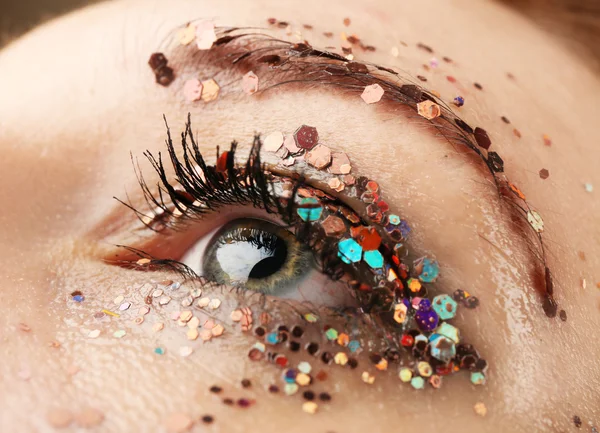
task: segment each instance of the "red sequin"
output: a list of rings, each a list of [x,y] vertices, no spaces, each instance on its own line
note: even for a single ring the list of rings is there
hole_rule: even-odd
[[[401,342],[402,346],[407,347],[412,347],[414,343],[414,339],[411,335],[407,334],[404,334],[401,339]]]

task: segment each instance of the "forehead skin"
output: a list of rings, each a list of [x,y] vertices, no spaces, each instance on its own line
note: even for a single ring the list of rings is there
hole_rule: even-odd
[[[583,182],[600,185],[597,119],[600,83],[577,59],[520,18],[486,2],[327,2],[307,0],[301,10],[290,10],[286,3],[273,1],[189,2],[116,2],[84,10],[42,26],[0,53],[0,146],[2,150],[0,236],[2,307],[0,334],[4,355],[0,369],[4,393],[0,393],[2,431],[46,431],[45,412],[56,406],[92,405],[106,412],[105,431],[154,431],[172,411],[180,410],[196,416],[215,414],[217,431],[257,431],[251,420],[261,419],[260,431],[386,431],[399,426],[461,432],[528,431],[567,431],[573,427],[571,417],[577,413],[585,421],[598,423],[599,345],[590,343],[598,325],[599,236],[597,192],[585,192]],[[462,314],[456,322],[490,362],[490,379],[485,387],[473,388],[464,374],[449,379],[439,391],[418,393],[394,380],[382,378],[369,388],[352,372],[332,369],[329,381],[336,384],[335,401],[314,418],[300,412],[301,398],[273,398],[258,389],[243,393],[237,384],[242,377],[252,377],[256,384],[267,385],[280,374],[268,365],[245,362],[249,339],[238,334],[202,347],[193,359],[151,356],[158,340],[174,353],[186,342],[179,331],[166,329],[160,341],[147,325],[130,329],[128,339],[84,340],[79,329],[89,327],[87,311],[78,312],[64,302],[75,288],[87,293],[90,307],[105,308],[120,293],[134,297],[131,287],[147,280],[147,276],[115,269],[88,257],[96,247],[92,232],[116,205],[111,197],[137,191],[129,155],[164,148],[163,112],[177,135],[189,110],[207,155],[234,139],[247,144],[255,132],[292,131],[302,123],[316,126],[325,143],[348,152],[359,172],[378,180],[391,205],[411,223],[420,252],[434,254],[442,265],[444,292],[463,287],[481,298],[481,308]],[[448,100],[461,93],[467,101],[459,114],[470,124],[485,127],[506,164],[507,173],[544,217],[549,266],[553,270],[558,301],[569,317],[566,323],[545,318],[529,272],[529,253],[523,240],[511,231],[487,178],[456,149],[426,133],[400,113],[363,104],[361,100],[318,89],[304,92],[283,89],[261,98],[238,98],[229,94],[210,104],[195,106],[183,104],[176,81],[169,89],[156,86],[146,62],[172,29],[195,17],[215,17],[221,26],[263,26],[269,16],[315,27],[302,35],[315,46],[331,46],[339,40],[323,38],[322,31],[344,32],[343,17],[352,18],[351,31],[379,49],[357,58],[428,76],[428,84]],[[233,397],[251,394],[259,405],[245,412],[225,407],[206,390],[215,383],[228,386]],[[421,66],[433,56],[414,47],[419,41],[432,46],[438,58],[449,55],[455,64],[426,73]],[[490,410],[485,418],[475,416],[472,406],[482,400]],[[29,334],[16,330],[21,321],[33,328]],[[540,180],[538,170],[549,169],[550,179]],[[551,136],[552,146],[543,146],[542,134]],[[388,53],[394,45],[401,51],[397,59]],[[63,343],[60,349],[47,347],[53,339]],[[456,76],[460,85],[449,83],[446,74]],[[483,84],[483,92],[472,88],[474,80]],[[512,135],[513,126],[521,130],[521,140]],[[511,120],[512,126],[500,121],[502,114]]]

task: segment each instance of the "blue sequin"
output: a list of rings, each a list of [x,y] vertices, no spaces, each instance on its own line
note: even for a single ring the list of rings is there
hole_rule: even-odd
[[[323,207],[309,207],[305,208],[298,208],[297,211],[298,214],[303,221],[314,221],[318,220],[321,216],[323,211]],[[313,204],[317,204],[320,202],[314,198],[303,198],[300,202],[301,205]]]
[[[379,251],[377,250],[372,250],[364,253],[364,261],[372,268],[379,268],[383,267],[384,262],[383,257]]]
[[[402,237],[406,239],[411,230],[410,226],[408,224],[405,220],[402,220],[399,225],[400,230],[402,235]]]
[[[361,260],[362,254],[362,247],[353,239],[346,239],[338,242],[338,255],[345,263],[358,262]]]
[[[462,96],[458,96],[454,98],[454,102],[456,106],[460,107],[464,105],[464,98]]]
[[[77,302],[83,302],[84,298],[85,299],[83,295],[76,295],[72,297],[73,300]]]
[[[272,333],[268,333],[265,338],[265,341],[269,344],[275,345],[275,344],[279,343],[279,336],[277,332],[270,332]]]
[[[415,315],[415,320],[418,326],[421,331],[431,331],[438,327],[439,318],[437,314],[431,307],[431,303],[429,299],[424,299],[419,302],[418,309]]]
[[[390,214],[389,216],[388,214],[388,220],[389,224],[395,225],[399,225],[401,222],[401,220],[399,216],[394,214]]]
[[[422,271],[420,275],[419,274],[419,279],[423,282],[433,282],[439,275],[439,267],[438,262],[434,260],[429,258],[422,258]]]
[[[433,334],[430,338],[430,351],[432,356],[437,359],[443,362],[449,362],[456,354],[456,348],[454,342],[448,338],[444,336],[437,334]]]
[[[285,371],[284,376],[284,381],[288,383],[295,383],[295,380],[297,376],[297,371],[294,369],[289,369]]]
[[[457,302],[448,295],[446,294],[436,296],[433,300],[433,307],[436,312],[442,320],[448,320],[454,318],[456,314],[457,308]]]
[[[360,347],[360,343],[356,340],[351,340],[348,344],[348,349],[353,353],[357,351]]]

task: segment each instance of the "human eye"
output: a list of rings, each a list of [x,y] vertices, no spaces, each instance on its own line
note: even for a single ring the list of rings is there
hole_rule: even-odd
[[[168,167],[160,155],[145,154],[161,180],[153,192],[141,172],[137,175],[148,206],[143,208],[124,202],[135,214],[144,227],[144,252],[132,244],[126,248],[137,255],[133,261],[118,264],[142,270],[161,271],[164,263],[178,271],[188,284],[201,283],[201,287],[224,286],[248,295],[234,307],[236,311],[243,311],[253,297],[294,300],[299,304],[296,330],[316,324],[321,316],[350,314],[368,326],[352,337],[327,322],[320,332],[328,343],[320,351],[314,342],[305,347],[311,355],[321,353],[322,362],[358,367],[357,355],[371,342],[375,323],[386,328],[386,336],[376,350],[368,350],[368,358],[376,370],[385,371],[391,363],[399,363],[396,373],[399,381],[408,383],[415,389],[440,388],[443,376],[465,370],[474,384],[484,384],[487,363],[452,323],[459,308],[474,308],[479,304],[476,297],[462,290],[447,294],[435,284],[439,275],[439,265],[434,258],[409,254],[410,225],[401,216],[392,212],[378,183],[370,178],[353,174],[350,160],[345,153],[330,149],[324,141],[318,141],[317,129],[304,125],[289,133],[288,147],[293,147],[298,160],[295,172],[284,165],[288,154],[279,152],[285,140],[283,133],[268,135],[264,141],[257,134],[243,164],[235,157],[239,144],[234,143],[228,151],[217,153],[215,164],[209,164],[199,149],[189,117],[180,147],[174,145],[169,130],[167,142]],[[286,340],[290,327],[270,329],[265,323],[255,329],[256,336],[275,345]],[[304,148],[299,141],[308,128],[315,141]],[[364,368],[359,375],[364,382],[372,383],[375,377]],[[264,163],[261,158],[273,153],[280,162]],[[293,378],[286,386],[290,392],[296,392],[298,385]],[[205,226],[199,240],[193,235],[198,225]],[[256,358],[256,347],[263,351],[265,346],[260,343],[250,351],[251,358]],[[169,257],[161,256],[160,252],[168,243]],[[291,367],[286,374],[296,377],[298,370]],[[200,300],[195,306],[206,307],[208,300]]]

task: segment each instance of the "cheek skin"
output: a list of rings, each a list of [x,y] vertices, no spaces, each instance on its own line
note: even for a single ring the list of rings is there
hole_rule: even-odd
[[[448,386],[432,393],[423,393],[413,400],[411,387],[399,382],[396,366],[385,371],[377,370],[367,354],[373,351],[381,352],[384,344],[381,328],[345,319],[326,308],[314,309],[293,301],[261,298],[253,294],[243,294],[226,287],[204,287],[201,297],[221,300],[218,309],[182,307],[181,300],[192,286],[185,282],[178,290],[171,290],[156,283],[179,279],[171,274],[137,272],[81,261],[56,277],[48,300],[50,321],[30,322],[35,337],[45,345],[55,340],[60,346],[21,352],[30,359],[32,378],[18,398],[22,413],[24,407],[39,416],[55,408],[71,408],[74,412],[73,402],[81,401],[105,413],[104,428],[121,431],[133,422],[141,430],[149,431],[165,422],[175,412],[182,412],[196,420],[209,413],[224,431],[246,431],[245,425],[258,415],[268,421],[264,431],[278,431],[289,428],[289,419],[299,419],[303,429],[340,431],[357,426],[367,430],[370,421],[355,416],[357,405],[377,418],[381,426],[394,426],[398,419],[415,428],[422,424],[420,417],[408,415],[434,403],[439,413],[452,417],[471,408],[475,397],[465,377],[452,378]],[[256,342],[265,342],[252,332],[242,332],[240,322],[231,321],[230,312],[245,305],[251,308],[254,328],[261,324],[261,313],[268,313],[270,320],[264,327],[269,332],[285,326],[290,330],[299,325],[304,331],[301,337],[290,336],[287,341],[267,346],[267,350],[287,357],[291,368],[304,360],[311,365],[312,385],[301,387],[294,396],[284,394],[283,368],[265,358],[255,361],[249,359],[248,352]],[[323,332],[326,325],[357,339],[366,350],[353,355],[359,365],[355,368],[322,361],[323,351],[334,355],[343,349],[335,342],[328,341]],[[225,328],[223,335],[208,342],[188,339],[189,327],[174,318],[174,313],[189,310],[203,322],[210,317]],[[302,413],[303,393],[308,390],[315,392],[320,417]],[[437,404],[449,395],[444,388],[451,389],[452,397],[470,391],[469,399],[452,399],[452,404]],[[310,342],[319,344],[319,352],[313,357],[303,347]],[[300,315],[310,311],[319,317],[317,323],[307,323]],[[86,296],[82,303],[75,302],[70,295],[75,287]],[[371,386],[360,379],[364,370],[376,378]],[[244,409],[236,405],[239,398],[252,400],[251,407]],[[185,357],[180,354],[181,347],[192,347],[194,352]],[[301,349],[296,352],[290,349],[290,340],[300,342]],[[120,315],[99,317],[97,313],[104,309]],[[324,392],[331,396],[331,402],[321,401],[318,396]],[[220,394],[211,393],[209,388],[215,385],[224,389]],[[277,394],[269,392],[268,387],[275,384],[280,388]],[[249,389],[241,386],[242,379],[250,379]],[[222,402],[229,397],[236,403],[231,407]],[[152,306],[146,303],[146,292],[152,295]],[[153,297],[152,291],[162,289],[163,295]],[[156,323],[164,323],[163,330],[155,331]],[[137,317],[144,317],[143,323],[135,323]],[[129,308],[121,310],[123,303],[130,303]],[[155,353],[156,348],[164,349],[164,354]],[[139,310],[150,307],[148,314]],[[167,295],[171,297],[170,302],[164,303]]]

